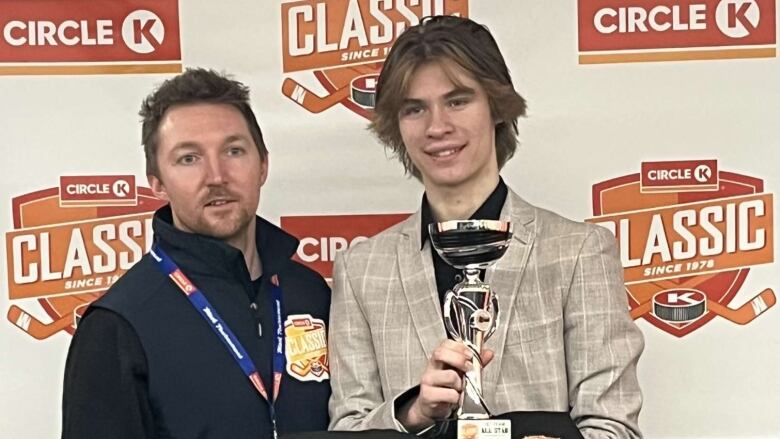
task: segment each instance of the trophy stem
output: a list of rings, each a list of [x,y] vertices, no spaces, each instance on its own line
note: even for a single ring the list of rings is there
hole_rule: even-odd
[[[465,342],[466,346],[471,350],[474,355],[472,360],[473,366],[472,370],[464,374],[463,381],[463,390],[461,394],[459,408],[457,414],[458,418],[463,419],[487,419],[491,416],[482,396],[482,383],[481,379],[483,366],[479,354],[483,343],[484,333],[479,332],[475,333],[473,342]]]
[[[480,269],[473,267],[467,267],[463,269],[466,278],[466,282],[472,284],[481,282],[480,281],[479,277],[480,273]]]

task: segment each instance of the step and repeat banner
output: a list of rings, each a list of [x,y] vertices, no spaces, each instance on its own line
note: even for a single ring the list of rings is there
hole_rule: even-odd
[[[774,199],[780,185],[780,131],[780,62],[777,57],[776,0],[571,0],[567,1],[407,0],[240,0],[217,3],[200,0],[0,0],[0,147],[0,201],[4,251],[0,252],[0,438],[58,438],[63,371],[68,344],[83,311],[150,248],[152,212],[161,205],[148,188],[140,139],[140,102],[154,87],[187,67],[200,66],[227,72],[247,85],[270,151],[270,170],[259,213],[301,239],[296,258],[330,278],[334,254],[405,218],[419,206],[422,189],[367,131],[378,73],[394,38],[425,15],[450,14],[470,17],[491,28],[507,60],[519,92],[529,101],[529,116],[520,121],[520,150],[501,172],[508,184],[530,202],[577,220],[597,223],[613,231],[621,254],[631,315],[645,334],[646,348],[638,368],[645,401],[639,424],[649,438],[780,438],[780,418],[771,414],[780,403],[780,307],[775,307],[780,284]]]

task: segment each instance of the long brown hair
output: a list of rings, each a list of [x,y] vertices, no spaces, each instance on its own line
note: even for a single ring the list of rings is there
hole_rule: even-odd
[[[499,170],[512,157],[517,148],[517,118],[526,114],[526,100],[515,91],[507,65],[494,39],[486,27],[466,18],[450,16],[425,17],[420,24],[411,27],[401,34],[392,47],[383,67],[377,84],[375,114],[370,128],[382,143],[396,155],[409,173],[420,179],[420,174],[411,161],[401,137],[398,120],[401,106],[408,90],[410,80],[417,68],[430,62],[453,63],[467,72],[483,87],[487,95],[493,120],[496,124],[495,131],[496,152]]]

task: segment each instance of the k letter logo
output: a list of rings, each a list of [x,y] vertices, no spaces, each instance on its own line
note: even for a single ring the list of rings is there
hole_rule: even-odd
[[[721,32],[726,36],[732,38],[743,38],[749,35],[758,28],[761,14],[758,3],[754,0],[722,0],[719,4],[716,11],[716,23]]]
[[[165,34],[165,29],[162,21],[155,13],[145,10],[139,10],[131,13],[124,21],[122,27],[122,36],[124,41],[128,48],[139,54],[147,54],[155,51],[163,42]]]

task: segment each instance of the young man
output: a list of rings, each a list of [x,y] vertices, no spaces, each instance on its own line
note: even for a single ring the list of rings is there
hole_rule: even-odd
[[[78,327],[70,348],[65,373],[62,438],[232,438],[272,438],[277,433],[326,429],[328,420],[327,401],[330,394],[325,341],[330,292],[322,277],[292,260],[298,240],[256,215],[260,193],[268,173],[268,154],[244,85],[208,70],[192,69],[167,81],[145,100],[140,114],[143,118],[142,137],[150,186],[156,196],[169,203],[153,215],[154,247],[100,299],[93,303]],[[302,335],[307,336],[308,343],[294,342]]]
[[[493,414],[517,411],[567,411],[585,438],[641,438],[637,423],[641,399],[635,368],[643,346],[643,337],[629,316],[621,268],[613,236],[604,228],[571,221],[528,204],[505,185],[498,172],[516,150],[517,118],[525,114],[525,103],[515,90],[505,62],[489,31],[469,19],[435,16],[407,30],[395,42],[378,81],[375,119],[371,127],[381,141],[396,153],[408,172],[420,179],[426,189],[420,210],[407,220],[350,249],[336,258],[331,316],[330,347],[333,395],[330,402],[331,430],[389,428],[418,432],[449,416],[459,399],[462,375],[474,361],[463,344],[447,339],[441,313],[443,294],[460,280],[458,271],[444,263],[430,245],[427,227],[429,223],[459,219],[504,219],[512,222],[515,234],[506,254],[483,275],[501,301],[500,324],[483,352],[483,393]]]

